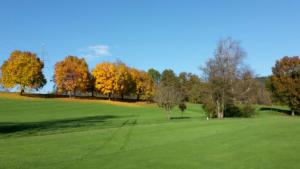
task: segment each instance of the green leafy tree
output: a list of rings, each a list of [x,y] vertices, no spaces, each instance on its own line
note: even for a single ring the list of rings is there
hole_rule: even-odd
[[[154,101],[159,105],[157,106],[164,108],[166,112],[167,118],[168,119],[172,118],[171,117],[171,110],[176,106],[183,101],[181,92],[179,89],[179,84],[178,79],[176,75],[171,69],[166,69],[168,70],[164,70],[161,77],[161,80],[155,91]]]
[[[181,117],[183,117],[183,113],[187,108],[186,104],[184,103],[186,102],[180,102],[178,106],[181,112]]]
[[[169,69],[167,69],[163,71],[161,77],[160,83],[166,86],[172,86],[170,85],[177,87],[178,87],[179,83],[178,84],[178,79],[176,75],[173,70]]]
[[[197,75],[191,73],[181,72],[178,77],[179,84],[180,86],[180,90],[182,94],[183,100],[195,103],[200,103],[201,91],[201,83],[202,83],[200,79]]]
[[[148,75],[152,78],[155,83],[155,84],[159,84],[161,77],[161,76],[160,72],[156,70],[153,68],[152,68],[148,70]]]
[[[24,52],[17,50],[13,52],[12,52],[8,60],[5,61],[1,67],[2,74],[1,77],[1,81],[2,85],[6,88],[12,88],[18,86],[20,90],[21,96],[26,88],[31,89],[29,90],[35,89],[37,90],[41,88],[46,84],[46,80],[42,71],[44,64],[36,55],[35,53],[28,52]]]
[[[89,81],[87,87],[87,91],[90,92],[92,97],[94,97],[95,89],[96,91],[95,84],[95,79],[91,73],[89,73]]]

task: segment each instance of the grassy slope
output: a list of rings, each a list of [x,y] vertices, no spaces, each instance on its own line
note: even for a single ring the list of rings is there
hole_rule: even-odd
[[[256,118],[246,119],[205,120],[204,114],[199,105],[189,105],[185,116],[191,118],[166,121],[163,111],[151,105],[137,106],[119,106],[101,103],[64,102],[63,100],[51,99],[20,99],[0,96],[0,168],[87,168],[126,168],[130,169],[151,168],[179,168],[210,168],[223,169],[261,168],[266,169],[299,168],[300,136],[300,118],[294,118],[275,113],[265,111],[260,113]],[[176,109],[172,116],[179,117],[179,113]]]

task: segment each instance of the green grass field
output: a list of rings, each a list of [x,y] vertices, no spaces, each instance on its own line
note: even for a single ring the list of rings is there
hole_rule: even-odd
[[[9,97],[0,95],[0,168],[7,169],[51,168],[56,169],[92,168],[115,169],[154,169],[158,168],[165,169],[244,169],[284,169],[300,169],[300,117],[292,117],[272,111],[258,111],[256,117],[247,119],[206,120],[205,115],[200,105],[189,104],[182,120],[178,110],[174,110],[170,121],[166,120],[164,112],[154,105],[132,104],[111,104],[103,102],[93,102],[67,101],[60,99],[21,99],[17,97]]]

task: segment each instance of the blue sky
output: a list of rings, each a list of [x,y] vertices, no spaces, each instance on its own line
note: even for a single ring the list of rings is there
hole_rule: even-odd
[[[259,75],[269,75],[276,60],[286,55],[300,55],[300,15],[299,11],[300,1],[284,0],[205,0],[180,0],[117,0],[97,1],[85,0],[79,1],[47,0],[2,0],[0,7],[0,64],[9,57],[10,53],[16,49],[34,51],[45,60],[45,68],[44,72],[48,80],[48,85],[41,91],[46,92],[51,90],[53,84],[49,82],[53,75],[54,64],[68,55],[74,55],[86,58],[91,70],[97,63],[104,61],[112,61],[119,59],[131,66],[146,70],[152,67],[161,70],[171,68],[177,73],[184,71],[200,74],[199,66],[204,64],[207,59],[212,56],[218,40],[222,38],[230,36],[234,39],[239,40],[247,53],[246,63]]]

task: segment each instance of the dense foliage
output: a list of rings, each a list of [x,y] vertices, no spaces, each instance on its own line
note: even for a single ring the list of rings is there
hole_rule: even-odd
[[[277,61],[275,65],[272,69],[273,74],[270,78],[270,87],[272,92],[277,99],[281,102],[288,105],[291,109],[292,111],[292,115],[294,115],[300,108],[300,58],[297,56],[291,57],[287,57],[287,56]]]
[[[114,63],[106,62],[102,62],[104,63],[97,64],[95,68],[93,69],[92,74],[95,80],[95,89],[100,93],[106,95],[110,100],[113,95],[118,95],[123,99],[125,95],[136,95],[136,99],[151,100],[154,90],[154,84],[153,80],[146,72],[138,70],[134,68],[131,68],[120,62]]]
[[[54,81],[58,89],[58,92],[62,92],[67,91],[70,97],[73,95],[71,94],[75,95],[76,90],[83,92],[87,90],[89,82],[89,75],[88,66],[85,60],[83,59],[79,59],[78,57],[74,56],[69,56],[64,59],[64,60],[59,62],[55,64]]]
[[[12,88],[18,86],[22,94],[26,88],[30,89],[35,89],[37,90],[41,88],[46,84],[46,80],[42,72],[43,66],[44,68],[44,64],[36,55],[36,54],[29,52],[24,52],[16,50],[17,51],[12,52],[9,58],[5,61],[1,67],[1,81],[2,85],[6,88]]]

